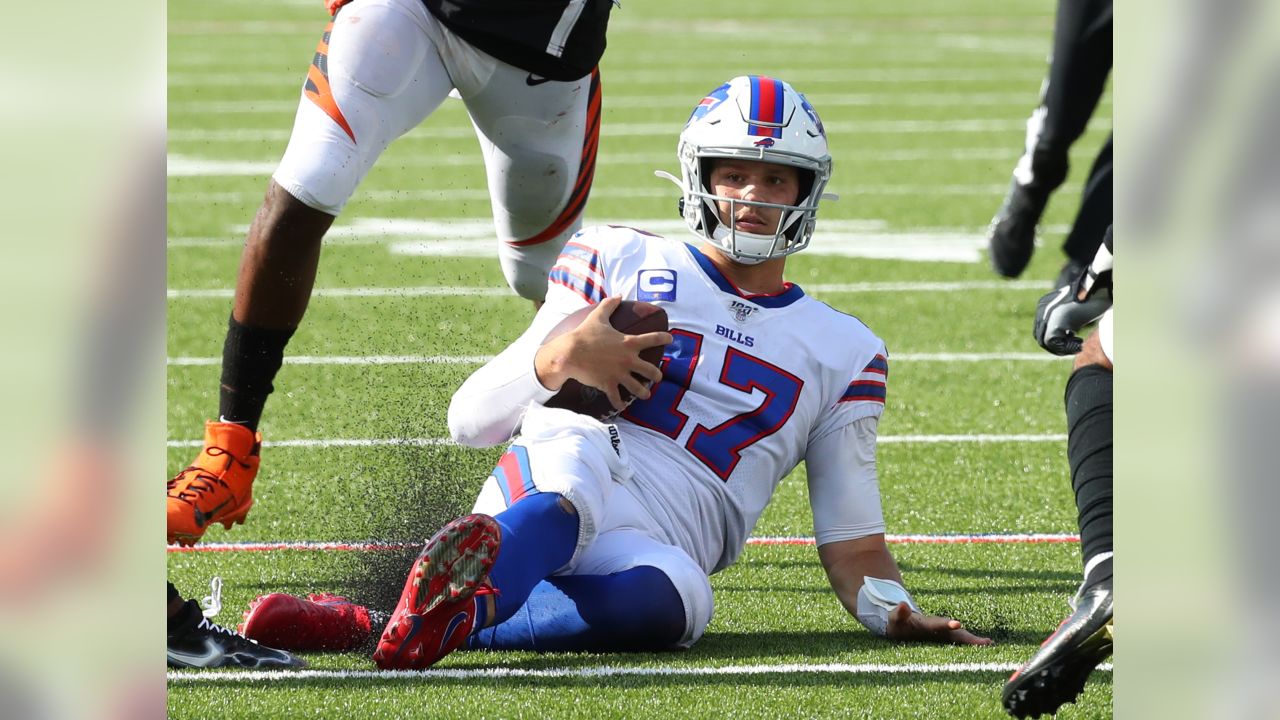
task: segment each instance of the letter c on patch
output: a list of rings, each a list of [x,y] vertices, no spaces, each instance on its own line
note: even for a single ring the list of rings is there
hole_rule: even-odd
[[[641,301],[672,301],[676,300],[677,276],[676,271],[669,269],[648,269],[639,271],[637,299]]]

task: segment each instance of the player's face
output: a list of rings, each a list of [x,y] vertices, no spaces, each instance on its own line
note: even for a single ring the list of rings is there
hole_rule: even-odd
[[[721,159],[714,163],[709,177],[712,194],[734,199],[791,205],[797,202],[799,191],[799,171],[794,167],[751,160]],[[776,232],[783,212],[778,208],[738,205],[732,209],[728,201],[717,201],[718,214],[722,223],[733,226],[737,231],[770,236]]]

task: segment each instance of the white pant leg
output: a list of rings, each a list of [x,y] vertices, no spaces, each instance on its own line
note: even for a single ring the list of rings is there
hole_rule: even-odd
[[[567,240],[579,229],[594,174],[599,135],[601,97],[598,71],[569,82],[548,81],[531,76],[529,72],[496,60],[454,38],[444,37],[437,42],[447,49],[445,56],[476,130],[485,163],[502,268],[510,286],[523,297],[539,301],[545,296],[547,274]]]
[[[574,506],[579,518],[579,536],[570,565],[595,538],[617,484],[630,478],[629,460],[614,427],[569,411],[535,406],[528,411],[523,423],[521,436],[513,443],[483,487],[472,511],[495,515],[523,496],[535,491],[556,493],[564,497]]]
[[[322,41],[304,88],[288,146],[273,179],[286,190],[309,207],[337,216],[382,152],[394,140],[419,124],[443,102],[454,85],[426,28],[435,23],[420,0],[356,0],[339,11],[326,34],[329,42]]]

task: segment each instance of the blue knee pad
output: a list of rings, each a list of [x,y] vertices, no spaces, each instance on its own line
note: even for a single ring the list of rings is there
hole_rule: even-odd
[[[475,633],[470,639],[470,647],[507,650],[617,652],[674,649],[687,631],[684,603],[674,585],[664,572],[652,566],[638,566],[621,572],[607,575],[556,576],[539,583],[522,606],[506,621]]]

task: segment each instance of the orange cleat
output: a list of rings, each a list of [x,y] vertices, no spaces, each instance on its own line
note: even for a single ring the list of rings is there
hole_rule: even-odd
[[[252,504],[252,484],[258,470],[260,459],[261,436],[241,424],[207,421],[205,431],[204,448],[194,462],[168,482],[167,497],[167,538],[169,543],[192,545],[200,540],[209,525],[220,522],[229,530],[233,523],[243,523]]]

